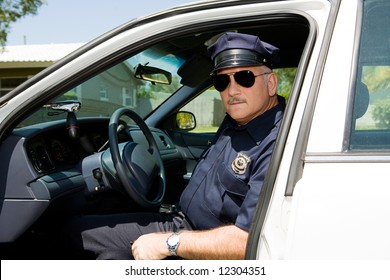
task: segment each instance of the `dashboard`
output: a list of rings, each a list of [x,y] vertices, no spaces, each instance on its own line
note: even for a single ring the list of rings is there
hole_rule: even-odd
[[[44,136],[37,137],[28,143],[27,152],[29,158],[35,170],[39,173],[47,173],[56,169],[62,169],[62,168],[72,164],[76,164],[82,157],[83,151],[78,148],[74,143],[70,143],[69,141],[65,141],[57,136],[50,137],[52,135],[48,135],[49,137],[42,137]]]
[[[86,186],[87,179],[82,171],[82,164],[87,159],[98,157],[100,151],[107,150],[109,118],[79,118],[78,123],[79,130],[76,138],[70,136],[67,129],[66,120],[53,121],[14,129],[0,147],[0,168],[4,171],[0,177],[0,196],[3,200],[2,210],[4,214],[3,225],[12,221],[12,225],[4,235],[0,235],[0,242],[8,242],[13,240],[27,229],[45,213],[45,217],[55,217],[60,214],[66,216],[97,208],[103,205],[102,209],[106,209],[106,200],[109,206],[118,204],[112,204],[110,200],[110,194],[119,192],[103,193],[99,195],[100,191],[90,192]],[[167,133],[159,129],[151,128],[151,132],[157,143],[162,159],[167,177],[167,190],[171,185],[174,189],[169,192],[168,198],[175,200],[181,190],[180,184],[186,171],[183,162],[183,155],[180,148],[175,145]],[[125,129],[118,132],[118,142],[133,141],[140,144],[147,144],[146,139],[138,127],[125,125]],[[119,199],[126,202],[124,204],[129,205],[127,196]]]
[[[24,139],[23,144],[27,159],[38,177],[79,167],[78,166],[84,158],[107,148],[108,146],[108,132],[109,118],[81,118],[78,124],[79,130],[78,132],[79,136],[75,139],[69,136],[65,121],[56,121],[23,128],[16,129],[13,133],[20,139]],[[150,128],[159,149],[163,161],[166,165],[173,160],[183,159],[181,153],[167,134],[160,130],[155,128]],[[118,134],[118,142],[134,141],[140,144],[147,145],[146,139],[140,129],[135,126],[126,126],[126,129],[121,130]]]
[[[76,165],[85,157],[99,151],[99,149],[104,148],[108,140],[108,119],[102,119],[100,120],[82,120],[79,124],[79,137],[75,139],[70,137],[67,129],[65,123],[52,124],[49,126],[42,125],[38,128],[28,129],[27,135],[26,148],[27,155],[35,171],[39,174],[45,174],[70,168]],[[125,131],[120,131],[119,138],[119,142],[131,140]],[[26,134],[23,130],[19,130]]]

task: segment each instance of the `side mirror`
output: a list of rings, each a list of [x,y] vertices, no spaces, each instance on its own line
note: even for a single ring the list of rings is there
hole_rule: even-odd
[[[176,122],[177,128],[179,128],[181,130],[189,131],[194,129],[196,126],[196,119],[193,113],[185,111],[181,111],[176,114]]]
[[[172,82],[172,74],[169,72],[159,68],[138,64],[137,68],[136,66],[134,77],[136,78],[144,80],[149,81],[153,84],[165,84],[170,85]]]

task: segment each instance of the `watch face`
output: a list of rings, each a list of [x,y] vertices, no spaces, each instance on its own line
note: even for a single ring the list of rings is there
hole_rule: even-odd
[[[169,246],[175,246],[179,241],[179,237],[178,235],[174,235],[170,237],[167,242]]]

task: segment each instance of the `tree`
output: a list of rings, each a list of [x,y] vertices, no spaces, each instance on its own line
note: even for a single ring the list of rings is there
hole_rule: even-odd
[[[287,101],[289,97],[296,73],[297,68],[283,68],[281,69],[275,69],[275,73],[277,74],[278,78],[278,94],[284,97]]]
[[[377,103],[373,109],[372,115],[374,120],[376,121],[376,127],[379,129],[389,129],[390,127],[390,98],[386,98],[388,99],[384,99]]]
[[[10,30],[11,23],[15,22],[21,18],[27,15],[36,15],[39,7],[43,5],[45,1],[43,0],[0,0],[0,46],[3,47],[7,40],[7,36]]]

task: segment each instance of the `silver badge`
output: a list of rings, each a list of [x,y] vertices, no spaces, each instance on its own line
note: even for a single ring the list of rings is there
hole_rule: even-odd
[[[233,160],[231,165],[234,172],[237,174],[241,175],[245,173],[247,166],[250,161],[250,158],[243,153],[241,152],[239,152],[234,160]]]

